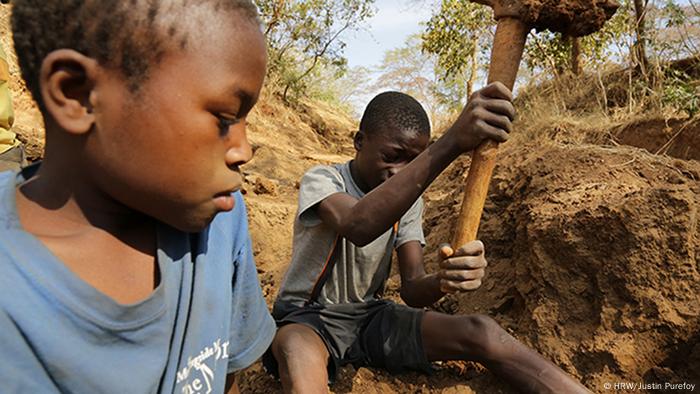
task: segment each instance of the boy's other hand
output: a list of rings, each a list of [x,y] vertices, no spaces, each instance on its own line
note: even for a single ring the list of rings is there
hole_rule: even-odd
[[[499,82],[494,82],[475,92],[471,95],[467,104],[451,128],[451,132],[455,133],[455,137],[460,148],[464,152],[473,150],[485,139],[491,139],[497,142],[505,142],[508,138],[508,134],[512,129],[512,122],[515,116],[515,109],[512,103],[512,93],[506,86]]]
[[[487,264],[484,253],[484,246],[482,242],[477,240],[467,243],[455,251],[447,244],[443,244],[438,248],[438,252],[440,259],[438,277],[440,281],[440,290],[448,294],[459,292],[474,290],[481,286],[481,280],[485,274],[485,268]]]

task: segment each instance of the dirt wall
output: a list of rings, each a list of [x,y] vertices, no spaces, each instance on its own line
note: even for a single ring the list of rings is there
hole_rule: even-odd
[[[700,239],[698,223],[700,216],[700,163],[652,155],[642,150],[628,147],[609,148],[591,145],[529,144],[522,146],[506,145],[499,160],[479,234],[486,244],[490,264],[484,285],[476,293],[461,295],[443,303],[443,308],[452,313],[486,312],[585,383],[592,391],[604,391],[603,383],[626,381],[655,383],[659,381],[700,382]],[[454,221],[449,218],[459,200],[458,192],[438,194],[428,205],[427,220],[432,226],[428,241],[434,245],[451,234]],[[448,185],[460,182],[466,163],[458,163],[430,190],[450,190]]]

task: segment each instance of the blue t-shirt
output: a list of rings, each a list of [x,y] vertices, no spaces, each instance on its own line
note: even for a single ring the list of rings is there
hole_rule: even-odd
[[[147,299],[132,305],[119,304],[77,277],[36,238],[22,229],[17,216],[15,197],[15,185],[29,175],[25,170],[24,176],[11,172],[0,173],[0,393],[221,393],[224,389],[226,374],[247,367],[262,355],[271,342],[275,332],[275,326],[262,295],[252,254],[245,207],[240,193],[235,193],[235,208],[230,212],[218,214],[207,229],[195,236],[161,224],[157,229],[157,259],[160,270],[160,284]]]

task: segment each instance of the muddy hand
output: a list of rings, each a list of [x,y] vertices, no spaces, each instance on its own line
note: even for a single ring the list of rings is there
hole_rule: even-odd
[[[512,122],[515,116],[515,110],[512,104],[512,92],[500,82],[494,82],[472,94],[467,104],[458,118],[452,126],[450,132],[456,134],[458,146],[465,152],[473,150],[485,139],[491,139],[497,142],[505,142],[508,138],[508,134],[512,129]]]
[[[440,290],[446,293],[454,293],[474,290],[481,286],[481,281],[485,274],[485,267],[488,265],[484,255],[484,246],[482,242],[477,240],[468,243],[464,245],[455,252],[449,244],[443,244],[438,248],[438,252],[440,260],[438,276],[440,283]]]

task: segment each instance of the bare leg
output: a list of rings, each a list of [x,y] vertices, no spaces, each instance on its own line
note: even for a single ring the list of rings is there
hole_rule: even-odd
[[[481,362],[492,372],[504,379],[523,392],[532,393],[590,393],[586,388],[555,365],[511,336],[492,319],[483,315],[454,316],[435,312],[426,312],[422,322],[422,339],[427,358],[431,361],[444,360],[467,360]]]
[[[329,354],[323,341],[311,328],[300,324],[288,324],[279,329],[272,344],[272,352],[278,363],[280,380],[285,393],[301,393],[305,394],[328,393],[328,381],[327,366]]]

